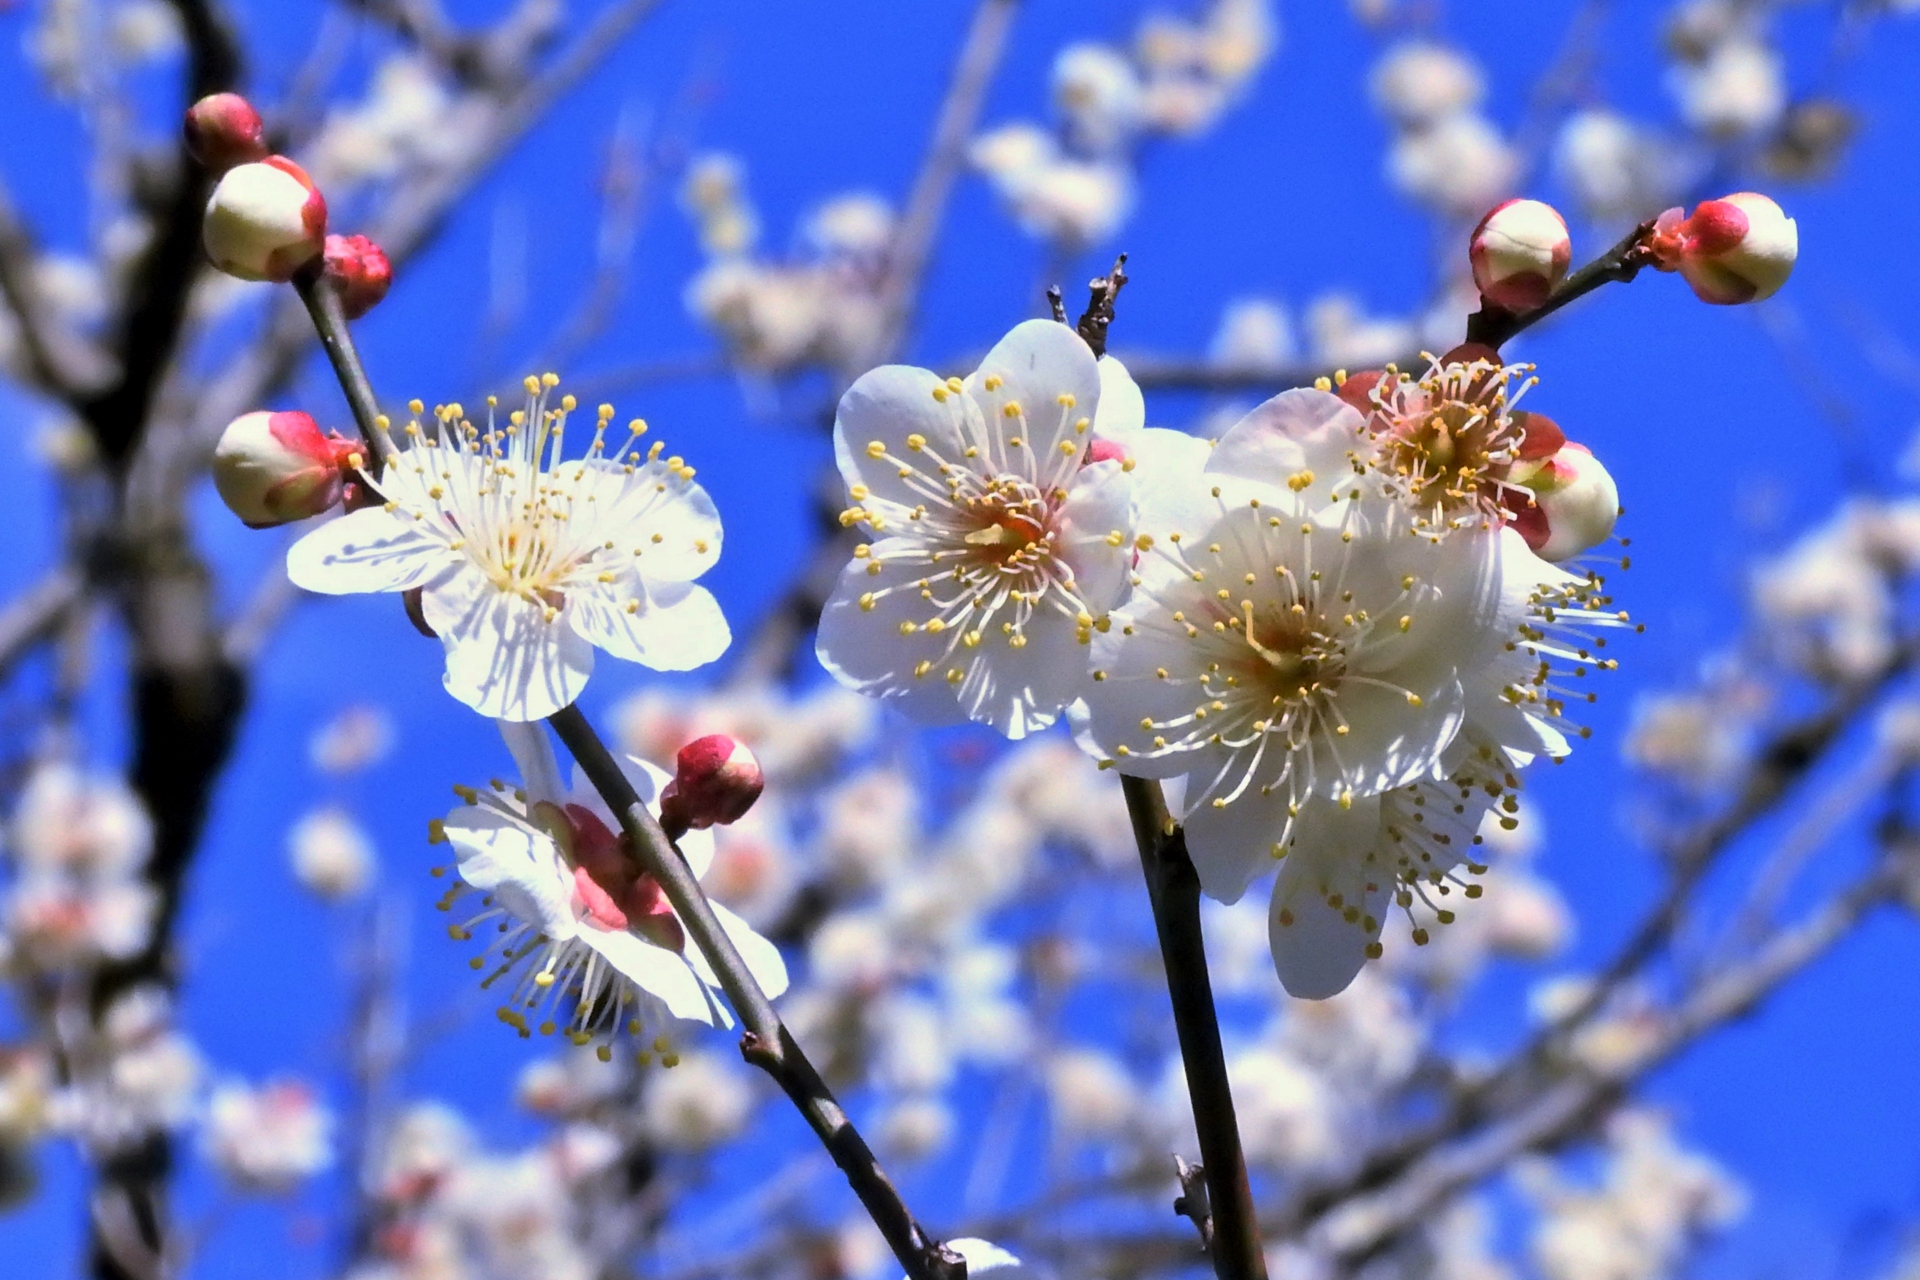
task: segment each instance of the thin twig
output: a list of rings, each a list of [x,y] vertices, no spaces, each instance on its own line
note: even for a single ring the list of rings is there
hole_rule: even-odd
[[[922,1230],[874,1155],[777,1014],[717,918],[689,867],[626,779],[616,761],[576,705],[550,716],[550,723],[589,780],[620,821],[622,830],[647,872],[657,880],[694,942],[705,954],[746,1029],[742,1039],[742,1056],[772,1077],[802,1113],[913,1280],[965,1280],[965,1262]]]
[[[1266,1271],[1205,957],[1199,905],[1200,883],[1184,844],[1184,832],[1171,820],[1158,782],[1122,776],[1122,784],[1149,893],[1209,1193],[1211,1228],[1209,1254],[1218,1280],[1264,1280]]]
[[[0,610],[0,678],[4,676],[35,647],[55,634],[69,610],[79,604],[84,588],[82,576],[73,570],[63,568],[54,570]]]
[[[1639,224],[1607,252],[1570,275],[1555,288],[1543,305],[1525,314],[1516,314],[1483,301],[1481,309],[1468,316],[1466,341],[1480,343],[1497,350],[1513,337],[1574,301],[1610,282],[1629,282],[1650,262],[1645,243],[1653,228],[1653,220]]]

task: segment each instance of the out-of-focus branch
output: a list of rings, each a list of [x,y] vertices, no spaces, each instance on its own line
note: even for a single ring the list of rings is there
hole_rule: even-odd
[[[619,819],[621,828],[646,870],[658,881],[689,934],[707,958],[746,1029],[741,1045],[744,1058],[770,1075],[794,1103],[841,1170],[912,1280],[964,1280],[965,1262],[922,1230],[874,1155],[777,1014],[717,918],[687,864],[623,775],[616,761],[576,706],[569,706],[548,720],[594,787]]]
[[[1269,1227],[1287,1235],[1305,1229],[1348,1199],[1393,1181],[1441,1145],[1459,1138],[1561,1054],[1560,1048],[1669,942],[1702,880],[1733,841],[1770,813],[1887,687],[1920,657],[1920,644],[1909,643],[1878,672],[1841,691],[1826,708],[1782,728],[1761,746],[1733,801],[1668,846],[1669,879],[1663,893],[1601,971],[1584,996],[1505,1059],[1501,1065],[1451,1099],[1441,1115],[1379,1145],[1347,1173],[1334,1181],[1304,1182],[1267,1214]]]
[[[1264,1280],[1266,1269],[1234,1107],[1206,961],[1200,914],[1200,883],[1184,844],[1184,834],[1169,815],[1158,782],[1123,776],[1122,785],[1145,876],[1167,981],[1208,1191],[1210,1215],[1201,1229],[1218,1280]],[[1179,1210],[1191,1217],[1191,1192],[1182,1195],[1190,1208]]]
[[[0,610],[0,678],[4,678],[32,649],[55,634],[70,610],[82,602],[84,591],[83,579],[77,571],[63,568],[54,570]]]
[[[909,197],[889,252],[887,271],[881,292],[883,321],[880,339],[870,364],[881,364],[894,357],[903,346],[917,307],[921,284],[951,191],[966,160],[968,142],[978,122],[989,86],[1002,56],[1019,0],[979,0],[936,121],[933,137]]]
[[[107,359],[84,335],[66,329],[45,305],[35,275],[37,253],[32,235],[20,219],[4,186],[0,186],[0,292],[12,314],[27,372],[42,391],[63,399],[83,395],[106,376]]]
[[[1703,979],[1668,1015],[1644,1046],[1601,1069],[1587,1068],[1551,1086],[1520,1112],[1457,1144],[1433,1152],[1385,1187],[1348,1200],[1318,1224],[1308,1239],[1339,1263],[1354,1266],[1461,1192],[1486,1179],[1523,1153],[1549,1148],[1579,1135],[1616,1103],[1626,1087],[1712,1029],[1748,1013],[1765,996],[1827,952],[1872,910],[1899,892],[1911,854],[1886,856],[1868,873],[1803,922],[1776,937],[1750,959],[1729,966]]]

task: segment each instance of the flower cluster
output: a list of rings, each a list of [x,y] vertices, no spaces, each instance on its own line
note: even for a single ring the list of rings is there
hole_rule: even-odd
[[[1068,326],[1039,320],[1016,327],[966,380],[894,365],[868,373],[841,400],[835,450],[853,504],[841,517],[874,533],[847,567],[820,623],[819,657],[840,680],[928,723],[970,718],[1019,739],[1070,710],[1081,745],[1105,766],[1146,778],[1179,779],[1187,844],[1206,891],[1230,902],[1278,861],[1270,934],[1278,972],[1293,993],[1325,997],[1344,988],[1380,943],[1389,902],[1451,922],[1453,896],[1479,897],[1478,827],[1491,810],[1512,821],[1520,767],[1537,755],[1563,756],[1580,729],[1567,713],[1589,671],[1608,668],[1599,631],[1624,624],[1596,570],[1560,567],[1610,535],[1619,500],[1603,468],[1547,419],[1515,407],[1531,380],[1484,348],[1459,348],[1415,379],[1390,368],[1274,397],[1212,443],[1145,427],[1141,395],[1118,361],[1095,356]]]

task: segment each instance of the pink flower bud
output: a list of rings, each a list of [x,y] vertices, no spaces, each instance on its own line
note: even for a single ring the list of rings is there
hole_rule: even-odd
[[[1510,199],[1489,212],[1475,228],[1470,239],[1469,254],[1474,282],[1487,302],[1511,312],[1524,313],[1540,307],[1567,271],[1571,258],[1570,236],[1564,220],[1551,206],[1535,200]]]
[[[1540,517],[1545,538],[1528,537],[1529,544],[1542,559],[1555,563],[1568,560],[1610,538],[1620,509],[1617,486],[1603,465],[1583,446],[1569,443],[1556,454],[1531,483]],[[1531,532],[1524,522],[1520,525],[1524,537]]]
[[[678,751],[676,776],[661,795],[661,822],[669,832],[729,824],[743,816],[757,800],[765,785],[762,770],[750,749],[727,735],[715,734],[691,742]]]
[[[278,155],[262,161],[242,164],[226,172],[209,199],[203,226],[203,243],[213,266],[240,279],[285,282],[323,251],[327,213],[325,200],[307,174],[294,162]]]
[[[329,509],[340,501],[344,481],[343,470],[359,458],[359,445],[334,435],[324,435],[310,415],[295,411],[255,411],[236,419],[224,430],[214,453],[212,472],[216,489],[229,508],[249,527],[268,527],[307,518]]]
[[[349,319],[357,319],[369,311],[383,299],[391,284],[391,266],[386,254],[374,241],[362,235],[327,235],[324,248],[325,276],[337,282],[345,313]]]
[[[1700,299],[1711,304],[1728,305],[1761,300],[1773,295],[1787,280],[1797,257],[1797,226],[1770,197],[1745,191],[1699,204],[1689,218],[1678,208],[1668,210],[1659,217],[1647,245],[1657,269],[1679,272]]]
[[[184,134],[187,147],[198,162],[212,173],[220,174],[240,164],[264,160],[270,153],[263,140],[263,122],[252,104],[239,94],[227,92],[202,97],[185,114]]]

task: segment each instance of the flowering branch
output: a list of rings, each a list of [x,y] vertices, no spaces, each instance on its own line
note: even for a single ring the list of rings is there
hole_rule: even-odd
[[[1651,264],[1647,243],[1654,229],[1654,220],[1646,220],[1637,226],[1604,254],[1566,277],[1539,307],[1523,313],[1515,313],[1483,299],[1482,308],[1468,316],[1466,340],[1498,349],[1513,337],[1574,301],[1610,282],[1631,282],[1642,268]]]
[[[1158,782],[1122,776],[1122,785],[1149,892],[1199,1142],[1210,1211],[1204,1218],[1193,1214],[1194,1198],[1183,1173],[1183,1194],[1175,1210],[1194,1217],[1220,1280],[1264,1280],[1266,1269],[1234,1108],[1205,955],[1199,905],[1200,882],[1185,848],[1184,834],[1170,816]]]
[[[693,940],[707,957],[746,1028],[741,1047],[744,1058],[770,1075],[798,1108],[843,1173],[912,1280],[965,1280],[965,1262],[927,1235],[914,1218],[877,1159],[779,1017],[716,916],[691,871],[577,706],[568,706],[548,720],[614,814],[647,872],[657,880]]]

